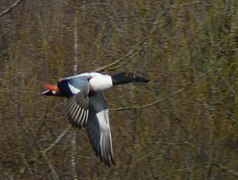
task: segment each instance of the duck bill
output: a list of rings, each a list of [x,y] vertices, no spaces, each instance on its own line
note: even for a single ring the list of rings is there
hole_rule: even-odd
[[[47,90],[43,92],[42,91],[41,95],[52,96],[56,95],[55,94],[52,90]]]
[[[136,75],[133,75],[136,77],[133,77],[134,81],[139,82],[149,82],[149,79],[144,78]]]

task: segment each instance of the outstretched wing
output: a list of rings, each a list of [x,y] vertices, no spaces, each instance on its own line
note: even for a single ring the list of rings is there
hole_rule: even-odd
[[[109,111],[107,107],[107,104],[103,97],[100,93],[96,93],[95,95],[91,96],[90,95],[89,104],[89,117],[87,122],[86,127],[90,141],[97,156],[100,156],[101,161],[103,161],[106,165],[110,166],[111,164],[115,164],[114,161],[113,157],[112,140],[110,127],[109,120]]]
[[[89,109],[89,96],[88,98],[89,90],[89,84],[87,78],[76,78],[74,79],[68,79],[70,80],[65,79],[58,83],[58,86],[62,92],[68,96],[69,98],[66,105],[66,110],[69,121],[75,126],[79,128],[80,128],[85,126],[88,119]]]
[[[86,92],[82,91],[80,92],[74,96],[71,97],[68,101],[66,105],[66,110],[68,118],[70,122],[71,123],[76,127],[80,128],[85,126],[88,119],[89,109],[89,100],[88,95]]]

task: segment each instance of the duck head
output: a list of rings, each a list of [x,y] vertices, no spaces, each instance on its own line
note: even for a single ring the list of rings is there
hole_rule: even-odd
[[[149,80],[143,77],[141,77],[132,73],[128,73],[122,72],[124,73],[119,73],[112,76],[112,81],[114,86],[119,84],[123,84],[133,82],[149,82]]]

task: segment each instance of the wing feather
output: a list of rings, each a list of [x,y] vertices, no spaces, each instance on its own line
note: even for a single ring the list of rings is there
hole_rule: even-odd
[[[110,166],[111,164],[115,164],[113,157],[112,141],[109,120],[109,111],[107,107],[106,101],[104,99],[101,94],[98,93],[93,96],[90,97],[89,102],[89,116],[88,121],[86,125],[86,127],[90,141],[95,152],[97,156],[100,156],[101,161],[103,161],[106,165]]]
[[[102,161],[109,166],[114,163],[112,144],[112,140],[110,127],[109,120],[109,111],[107,107],[107,104],[103,97],[100,93],[95,93],[89,96],[89,86],[88,77],[80,76],[76,76],[74,77],[66,78],[61,81],[58,85],[61,91],[65,93],[69,98],[66,105],[66,110],[68,117],[69,121],[75,126],[79,128],[86,127],[89,138],[93,148],[97,156],[99,156],[101,161]],[[80,77],[81,79],[77,79]]]
[[[88,119],[89,103],[89,96],[88,98],[89,90],[89,85],[87,80],[81,81],[83,80],[78,81],[82,84],[78,85],[80,84],[76,84],[79,82],[71,82],[73,85],[71,84],[71,86],[75,85],[77,87],[74,87],[79,89],[77,94],[70,96],[67,102],[66,106],[66,110],[69,121],[75,126],[79,128],[83,127],[85,126]],[[70,82],[69,82],[66,83],[70,83]],[[65,89],[67,89],[66,87]]]

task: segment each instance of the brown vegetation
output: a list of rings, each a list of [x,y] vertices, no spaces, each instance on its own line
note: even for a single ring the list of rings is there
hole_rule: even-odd
[[[153,0],[117,1],[83,1],[67,0],[63,1],[31,0],[2,0],[0,4],[0,157],[0,179],[162,179],[238,179],[238,173],[238,102],[237,98],[238,84],[238,61],[237,57],[238,39],[238,2],[234,0],[169,0],[159,1]],[[53,83],[62,77],[74,74],[76,62],[78,73],[93,70],[111,74],[123,71],[130,71],[147,77],[152,81],[145,85],[132,84],[116,87],[105,93],[111,110],[110,114],[114,152],[116,163],[112,168],[108,168],[96,158],[85,132],[69,126],[64,109],[65,100],[60,98],[47,98],[40,96],[43,82]],[[76,142],[71,141],[75,132]]]

